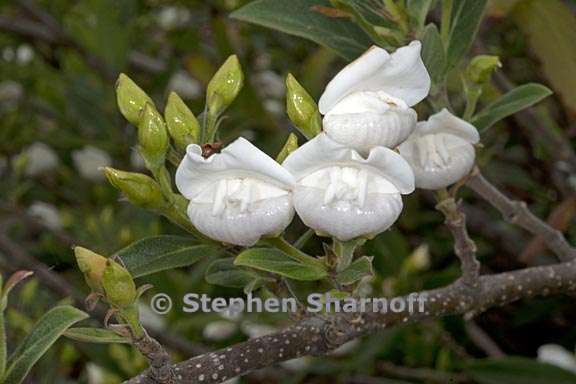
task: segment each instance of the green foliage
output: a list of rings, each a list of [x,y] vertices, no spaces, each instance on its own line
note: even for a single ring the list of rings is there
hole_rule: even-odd
[[[46,352],[66,330],[74,324],[87,318],[88,314],[70,306],[58,306],[48,312],[37,322],[32,330],[14,351],[9,358],[5,375],[3,381],[6,384],[16,384],[21,383],[32,367]]]
[[[321,267],[302,263],[296,261],[282,251],[268,248],[252,248],[241,253],[237,256],[234,262],[235,265],[249,267],[259,270],[274,273],[296,280],[308,281],[324,279],[328,273]]]
[[[227,287],[247,289],[251,291],[255,290],[259,287],[264,285],[269,282],[274,282],[274,279],[262,276],[250,270],[241,268],[234,264],[234,258],[225,258],[223,259],[216,260],[207,268],[205,278],[208,283]]]
[[[496,359],[476,360],[466,365],[466,373],[471,376],[474,380],[480,384],[571,384],[576,382],[576,375],[565,370],[548,364],[540,363],[530,359],[517,357],[506,357],[508,358]]]
[[[422,51],[422,59],[430,75],[433,84],[438,84],[444,79],[447,63],[444,46],[438,29],[435,24],[428,24],[424,30],[422,38],[422,42],[423,46]]]
[[[117,252],[115,256],[120,258],[133,277],[139,277],[159,272],[165,270],[189,266],[204,258],[213,258],[223,253],[222,249],[216,246],[203,244],[197,240],[186,237],[167,235],[150,237],[140,240]]]
[[[454,67],[460,62],[471,46],[476,34],[485,11],[487,0],[458,0],[453,2],[452,11],[450,17],[450,29],[447,44],[447,64],[449,70]]]
[[[539,84],[527,84],[516,88],[487,105],[483,110],[473,117],[472,122],[479,130],[484,130],[490,127],[494,124],[503,119],[535,104],[552,94],[551,90],[544,86]]]
[[[123,337],[108,329],[97,328],[77,327],[73,327],[75,328],[70,328],[64,332],[64,336],[70,339],[81,342],[92,343],[101,343],[105,344],[112,343],[128,343],[131,341]]]
[[[319,6],[329,7],[330,3],[325,0],[256,0],[231,14],[233,18],[274,29],[311,40],[332,49],[346,59],[351,60],[357,57],[370,45],[370,41],[364,32],[350,21],[327,17],[314,9]]]
[[[346,268],[342,271],[337,274],[336,279],[340,284],[345,285],[350,285],[355,283],[365,277],[371,276],[373,275],[372,260],[374,258],[363,256],[353,262]]]

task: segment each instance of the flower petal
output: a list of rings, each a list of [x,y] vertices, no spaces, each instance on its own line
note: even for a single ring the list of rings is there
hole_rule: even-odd
[[[399,193],[389,194],[372,193],[367,195],[363,207],[359,207],[346,201],[339,201],[336,205],[330,204],[324,204],[323,195],[318,189],[304,186],[297,186],[294,192],[294,204],[299,216],[306,225],[314,229],[321,234],[328,234],[342,241],[346,241],[361,236],[373,236],[389,228],[397,219],[402,210],[403,204]]]
[[[472,170],[475,160],[475,150],[473,146],[461,138],[450,134],[443,134],[428,135],[421,137],[413,136],[399,146],[400,153],[410,165],[414,173],[416,187],[424,189],[434,190],[446,187],[453,184],[463,178]],[[437,141],[441,139],[441,144],[442,148],[430,147],[427,137]]]
[[[457,117],[444,108],[443,110],[431,116],[427,121],[418,123],[418,125],[414,133],[416,135],[422,136],[430,134],[445,133],[453,135],[461,138],[472,144],[476,144],[481,140],[477,129],[471,124],[464,120]]]
[[[294,180],[291,174],[279,164],[244,138],[240,137],[221,151],[223,152],[212,155],[207,159],[202,156],[202,148],[194,143],[188,146],[186,155],[178,167],[176,174],[176,184],[178,189],[186,198],[191,199],[199,194],[215,181],[224,177],[240,178],[245,177],[253,177],[276,185],[288,190],[292,185]]]
[[[327,86],[319,102],[319,109],[322,114],[326,114],[341,100],[346,96],[357,91],[382,91],[393,97],[401,99],[411,106],[416,104],[428,95],[431,83],[429,75],[420,57],[421,45],[420,41],[413,41],[409,45],[399,48],[392,55],[381,48],[374,46],[361,56],[338,73]]]
[[[243,246],[252,246],[264,235],[276,235],[282,233],[292,220],[294,212],[290,193],[283,196],[261,200],[252,204],[250,209],[243,211],[241,206],[229,207],[221,215],[213,215],[213,204],[190,202],[188,209],[188,215],[193,225],[201,232],[210,238],[231,244]]]
[[[414,189],[414,176],[409,165],[399,154],[388,148],[376,147],[371,150],[367,160],[354,150],[329,138],[325,133],[321,133],[289,155],[282,164],[298,180],[320,169],[335,165],[359,167],[367,167],[392,183],[402,193],[411,193]]]

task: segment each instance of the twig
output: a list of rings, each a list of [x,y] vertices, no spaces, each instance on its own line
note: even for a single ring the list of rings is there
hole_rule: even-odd
[[[170,364],[170,357],[162,345],[155,339],[148,335],[148,333],[144,330],[144,335],[139,338],[132,337],[132,343],[138,350],[148,361],[150,366],[149,370],[151,374],[147,379],[150,384],[174,384],[174,372]]]
[[[506,356],[505,354],[491,337],[479,326],[472,320],[466,322],[465,326],[468,337],[472,340],[476,346],[486,353],[487,356],[492,357],[498,358]]]
[[[506,220],[523,228],[535,236],[540,236],[550,250],[554,252],[561,261],[566,261],[576,259],[576,251],[566,240],[561,232],[553,228],[545,222],[533,214],[528,208],[525,202],[512,200],[507,197],[488,181],[484,178],[477,168],[465,184],[473,190],[502,214]]]
[[[576,292],[576,260],[551,266],[534,267],[512,272],[479,277],[478,288],[474,292],[460,280],[446,287],[419,293],[429,298],[424,312],[406,310],[401,312],[368,312],[359,314],[339,313],[327,316],[309,318],[293,325],[278,333],[254,339],[211,353],[204,354],[174,365],[176,384],[185,383],[211,384],[220,383],[237,376],[287,360],[308,355],[321,355],[357,337],[376,332],[400,324],[412,323],[452,315],[482,312],[489,308],[540,295],[559,293],[567,294]],[[141,384],[148,376],[148,370],[124,383],[130,384]]]
[[[461,203],[455,201],[454,197],[449,197],[437,203],[437,209],[441,211],[445,216],[445,223],[451,232],[454,239],[454,251],[460,260],[463,276],[463,281],[471,287],[476,288],[478,283],[478,279],[480,272],[480,264],[476,257],[476,245],[469,236],[466,227],[466,217],[462,210]]]

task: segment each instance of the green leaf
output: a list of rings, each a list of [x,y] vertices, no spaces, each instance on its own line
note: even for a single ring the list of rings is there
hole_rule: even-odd
[[[205,276],[206,281],[211,284],[235,288],[243,288],[251,284],[256,280],[260,279],[259,275],[251,271],[240,268],[234,264],[234,258],[225,258],[223,259],[219,259],[212,262],[206,271]]]
[[[484,130],[490,127],[497,122],[513,114],[531,106],[553,93],[550,89],[540,84],[531,83],[523,85],[512,90],[499,98],[487,106],[473,118],[471,122],[480,130]]]
[[[203,244],[191,238],[167,235],[146,238],[135,242],[127,247],[117,252],[116,256],[120,257],[126,267],[134,277],[139,277],[165,270],[188,266],[193,264],[205,257],[214,257],[224,252],[221,248],[217,246]]]
[[[65,337],[78,341],[82,342],[95,343],[128,343],[131,341],[121,336],[110,330],[100,328],[78,327],[68,329],[64,334]]]
[[[349,285],[354,283],[366,276],[370,276],[374,274],[372,266],[372,257],[363,256],[352,263],[349,267],[345,269],[336,276],[336,280],[343,285]]]
[[[37,322],[32,330],[13,353],[8,361],[8,367],[4,379],[3,384],[16,384],[21,383],[33,366],[56,341],[66,330],[74,324],[89,317],[88,314],[73,307],[65,305],[56,307],[49,311]]]
[[[313,9],[318,6],[331,7],[330,1],[325,0],[255,0],[231,14],[233,18],[266,27],[311,40],[319,44],[330,48],[346,59],[351,60],[356,58],[370,46],[371,42],[367,35],[356,25],[348,20],[329,17]]]
[[[310,281],[313,280],[319,280],[327,276],[327,272],[322,267],[300,263],[292,259],[282,251],[268,248],[253,248],[245,251],[238,255],[234,262],[235,265],[244,266],[281,275],[296,280]]]
[[[528,44],[540,63],[543,75],[548,79],[551,86],[560,96],[560,100],[572,113],[576,112],[576,78],[574,74],[576,67],[576,17],[572,11],[570,5],[560,0],[551,0],[541,1],[530,0],[520,2],[513,12],[513,19],[520,30],[526,35]]]
[[[448,70],[457,65],[468,51],[473,42],[483,16],[486,6],[487,0],[458,0],[454,1],[451,16],[450,29],[447,52],[447,60]]]
[[[424,30],[422,37],[422,42],[423,46],[422,53],[422,59],[430,75],[433,84],[437,84],[441,82],[446,72],[446,57],[443,43],[439,32],[435,24],[428,24]]]
[[[516,357],[508,357],[499,359],[486,359],[474,361],[467,366],[465,372],[476,382],[480,384],[570,384],[576,383],[576,375],[572,373],[552,365],[541,363],[531,359]]]
[[[408,0],[407,5],[407,9],[410,16],[414,24],[420,28],[425,24],[426,18],[430,9],[433,0]]]

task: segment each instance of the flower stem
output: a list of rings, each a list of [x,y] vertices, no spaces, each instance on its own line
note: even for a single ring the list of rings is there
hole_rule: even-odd
[[[301,263],[318,267],[318,266],[324,268],[324,264],[319,260],[303,252],[298,249],[281,237],[273,237],[269,238],[263,239],[264,242],[280,250],[293,259]]]

